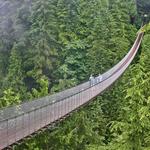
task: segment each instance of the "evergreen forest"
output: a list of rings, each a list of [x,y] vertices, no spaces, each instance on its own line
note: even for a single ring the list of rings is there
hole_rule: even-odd
[[[144,37],[139,50],[134,60],[122,77],[103,93],[88,104],[72,114],[67,118],[45,131],[41,132],[30,138],[25,140],[19,145],[13,147],[14,150],[150,150],[150,56],[150,0],[0,0],[0,108],[19,104],[23,102],[29,101],[73,87],[88,80],[91,74],[95,76],[103,73],[112,67],[124,57],[132,46],[142,24],[146,24],[144,27]]]

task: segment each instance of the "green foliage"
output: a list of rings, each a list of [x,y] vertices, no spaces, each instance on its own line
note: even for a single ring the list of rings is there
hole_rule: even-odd
[[[5,79],[3,79],[1,88],[4,90],[11,89],[13,89],[13,91],[20,94],[20,96],[21,100],[26,98],[26,93],[25,95],[26,89],[24,82],[24,73],[23,75],[24,71],[22,69],[22,60],[20,54],[19,54],[17,45],[15,44],[13,47],[13,48],[10,54],[10,57],[8,65],[7,75],[4,77],[3,78]]]
[[[137,12],[135,0],[87,0],[48,0],[44,1],[40,0],[19,0],[21,1],[13,0],[12,6],[16,5],[17,9],[13,12],[19,12],[15,14],[8,12],[0,17],[0,21],[4,22],[9,15],[11,17],[8,19],[9,31],[0,27],[0,50],[4,49],[0,54],[0,107],[8,106],[13,104],[17,104],[26,99],[32,99],[44,96],[49,93],[54,93],[76,85],[88,79],[90,74],[99,74],[109,69],[116,63],[121,60],[133,43],[137,30],[134,24],[134,20],[137,16]],[[149,60],[150,54],[149,50],[150,44],[149,30],[146,33],[142,47],[143,51],[141,55],[124,76],[109,90],[86,107],[77,112],[72,114],[69,118],[59,124],[53,131],[49,130],[41,133],[34,138],[32,138],[20,146],[13,149],[26,149],[43,150],[47,149],[54,150],[82,150],[136,150],[149,149],[150,145],[149,111],[150,107],[149,102],[149,86],[150,82],[149,78],[150,66]],[[138,12],[142,11],[141,6],[145,5],[148,1],[142,0],[142,5],[138,8]],[[138,1],[137,6],[140,6]]]
[[[149,123],[150,125],[149,116],[150,118],[149,110],[150,112],[149,97],[150,86],[149,71],[149,65],[148,58],[150,54],[148,50],[145,46],[147,46],[147,41],[149,37],[149,36],[144,37],[144,42],[143,46],[144,50],[141,55],[139,64],[137,64],[133,67],[131,69],[130,80],[131,81],[124,86],[126,96],[124,100],[123,98],[121,102],[122,103],[118,118],[117,120],[113,121],[112,120],[111,131],[113,136],[113,140],[110,144],[113,148],[111,149],[124,150],[122,149],[129,150],[137,150],[148,149],[150,148],[149,137],[150,128]]]
[[[34,2],[34,4],[32,8],[33,10],[30,18],[31,26],[29,31],[29,35],[28,35],[26,40],[29,40],[28,46],[24,56],[25,63],[24,61],[24,67],[26,71],[27,78],[31,78],[32,82],[32,88],[36,84],[35,81],[40,79],[42,76],[46,76],[51,82],[49,83],[53,82],[53,73],[57,66],[59,62],[57,58],[59,45],[57,41],[57,30],[58,30],[56,21],[55,16],[55,9],[54,5],[55,1],[41,1],[39,0]]]
[[[10,56],[8,69],[8,73],[7,77],[9,82],[11,82],[11,86],[14,88],[17,88],[15,87],[19,85],[17,84],[22,84],[18,82],[22,82],[23,75],[21,67],[21,64],[22,62],[18,52],[16,49],[17,48],[16,45],[15,45],[12,50]]]
[[[150,29],[150,23],[145,25],[139,30],[142,32],[148,32]]]
[[[48,94],[48,79],[44,77],[38,80],[37,81],[38,85],[39,83],[38,90],[34,88],[32,89],[31,94],[31,99],[36,98],[38,98],[44,96]]]
[[[0,107],[4,107],[9,106],[15,104],[19,104],[20,102],[20,97],[19,93],[14,92],[12,88],[10,88],[6,90],[3,92],[3,97],[0,98]]]

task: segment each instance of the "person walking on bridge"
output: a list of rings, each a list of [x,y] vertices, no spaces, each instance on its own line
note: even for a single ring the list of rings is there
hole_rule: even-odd
[[[102,75],[100,73],[98,77],[100,83],[102,80]]]
[[[97,84],[98,83],[102,81],[102,76],[103,75],[99,74],[96,79]]]
[[[91,74],[89,79],[91,87],[92,86],[93,86],[95,82],[95,80],[92,74]]]

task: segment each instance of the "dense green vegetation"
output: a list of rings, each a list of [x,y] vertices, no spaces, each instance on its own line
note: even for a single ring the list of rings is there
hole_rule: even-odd
[[[90,0],[86,1],[82,0],[21,0],[6,0],[8,1],[1,0],[0,5],[1,6],[0,13],[0,107],[8,106],[13,104],[17,104],[23,101],[47,95],[49,93],[54,93],[78,84],[88,79],[91,74],[96,75],[109,69],[120,60],[128,51],[135,39],[139,27],[143,19],[143,14],[148,13],[147,22],[150,15],[150,0],[125,0]],[[69,118],[59,124],[52,130],[48,130],[37,135],[31,139],[26,141],[20,146],[15,147],[14,149],[46,150],[150,150],[150,64],[149,60],[150,56],[150,32],[146,26],[146,31],[141,48],[141,51],[124,75],[107,91],[81,110],[72,114]]]

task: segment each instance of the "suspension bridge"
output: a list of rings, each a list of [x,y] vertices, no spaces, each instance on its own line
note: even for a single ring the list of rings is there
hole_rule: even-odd
[[[4,108],[0,110],[0,149],[7,148],[25,138],[53,123],[60,120],[75,110],[86,104],[97,96],[116,81],[124,72],[130,64],[134,58],[140,46],[143,37],[143,33],[138,33],[137,37],[131,49],[121,61],[105,73],[101,75],[101,80],[97,77],[93,79],[94,81],[92,84],[88,81],[75,87],[71,88],[61,92],[31,101],[23,103],[19,105]]]

